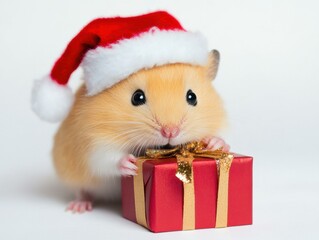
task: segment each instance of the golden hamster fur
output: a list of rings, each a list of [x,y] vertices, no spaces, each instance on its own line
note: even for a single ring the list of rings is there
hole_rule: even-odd
[[[120,194],[120,175],[133,175],[136,171],[135,160],[146,148],[167,145],[176,145],[195,140],[201,140],[207,143],[207,147],[211,149],[222,147],[227,151],[229,147],[224,141],[216,136],[225,123],[225,114],[222,102],[212,85],[212,81],[215,77],[218,68],[219,58],[219,52],[215,50],[210,53],[209,60],[206,66],[197,66],[185,64],[169,64],[148,69],[141,70],[97,95],[88,97],[84,85],[78,90],[73,107],[69,115],[62,123],[55,137],[53,152],[54,164],[59,177],[68,185],[74,188],[77,193],[77,199],[70,204],[68,209],[73,211],[82,212],[92,209],[92,200],[98,198],[117,199]]]

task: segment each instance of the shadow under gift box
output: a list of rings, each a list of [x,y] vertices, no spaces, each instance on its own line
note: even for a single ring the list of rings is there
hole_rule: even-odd
[[[183,230],[183,184],[175,175],[177,168],[176,158],[168,158],[166,159],[147,160],[143,164],[143,175],[145,199],[146,218],[148,227],[151,231],[156,232],[174,231]],[[235,154],[229,173],[228,198],[228,213],[227,226],[247,225],[252,224],[252,157]],[[207,158],[196,158],[193,162],[194,191],[195,199],[195,229],[206,228],[214,228],[216,223],[216,213],[218,189],[218,173],[216,160]],[[135,208],[133,177],[122,177],[122,212],[124,217],[134,222],[137,222]]]

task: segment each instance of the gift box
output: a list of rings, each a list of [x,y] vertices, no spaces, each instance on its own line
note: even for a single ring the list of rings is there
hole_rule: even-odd
[[[202,151],[198,154],[195,153],[187,154],[179,149],[177,154],[153,154],[150,159],[146,157],[138,160],[138,165],[139,169],[136,177],[122,177],[122,212],[124,217],[145,227],[154,232],[174,231],[183,230],[222,227],[245,225],[252,224],[252,157],[235,154],[230,154]],[[185,167],[185,163],[189,168]]]

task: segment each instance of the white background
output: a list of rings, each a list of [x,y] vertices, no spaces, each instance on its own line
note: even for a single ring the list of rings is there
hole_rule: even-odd
[[[98,0],[82,1],[0,0],[0,142],[0,239],[171,239],[175,238],[196,239],[318,239],[319,212],[318,208],[319,164],[318,153],[319,87],[319,10],[318,1],[281,1],[277,0],[259,1],[180,1],[120,1]],[[222,136],[230,143],[234,151],[254,156],[254,222],[253,226],[154,234],[122,218],[119,206],[98,205],[92,213],[77,216],[63,211],[71,196],[58,182],[55,176],[50,158],[53,135],[58,126],[40,121],[30,110],[29,99],[33,79],[40,77],[49,72],[54,62],[72,37],[88,22],[96,17],[120,15],[127,16],[159,9],[168,10],[180,20],[186,29],[202,31],[207,37],[211,48],[217,48],[221,53],[221,66],[215,85],[222,96],[229,116],[229,128]],[[79,71],[72,76],[72,86],[78,86]]]

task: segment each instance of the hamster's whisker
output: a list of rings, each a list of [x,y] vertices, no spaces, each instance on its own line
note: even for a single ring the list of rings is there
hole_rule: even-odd
[[[124,124],[122,123],[129,124],[133,124],[140,125],[144,124],[140,122],[128,121],[103,121],[103,123],[108,123],[106,124],[111,123],[119,124],[118,123]]]
[[[134,146],[132,148],[132,153],[138,156],[140,156],[140,153],[145,143],[145,137],[144,139],[145,134],[141,136],[139,136],[139,137],[135,142]]]
[[[138,153],[137,152],[138,156],[141,154],[142,150],[145,150],[145,146],[146,148],[148,141],[149,143],[149,139],[145,133],[144,135],[141,139]]]
[[[132,118],[132,115],[127,113],[124,111],[120,111],[119,108],[120,110],[122,106],[117,106],[119,107],[108,109],[107,108],[107,112],[104,108],[94,108],[94,112],[96,112],[97,116],[100,117],[104,115],[106,115],[106,116],[110,114],[110,112],[112,112],[114,116],[121,117],[127,117]]]
[[[132,149],[131,143],[132,144],[131,142],[127,141],[127,142],[120,146],[120,150],[130,151],[128,152],[131,153],[132,153],[131,149]],[[137,139],[137,137],[135,141],[139,140]]]
[[[155,139],[152,137],[150,137],[150,134],[145,134],[147,133],[140,135],[138,140],[134,142],[134,148],[133,146],[132,151],[138,156],[139,156],[144,152],[147,147],[153,147],[152,145],[156,146],[155,143]],[[150,143],[151,141],[151,145]]]
[[[153,130],[160,131],[160,127],[158,125],[158,129],[156,125],[155,126],[152,124],[145,122],[145,126],[146,125],[153,129]]]
[[[148,121],[144,121],[147,119],[142,119],[144,120],[140,122],[132,121],[102,121],[91,126],[91,127],[108,126],[108,124],[111,125],[123,124],[134,125],[146,125],[158,131],[159,131],[154,124],[156,122]]]
[[[146,147],[148,142],[149,142],[149,134],[145,133],[138,132],[140,133],[129,138],[129,140],[126,145],[128,145],[132,152],[137,153],[135,154],[140,155],[143,150],[145,150],[144,148]]]
[[[124,131],[120,133],[112,133],[109,135],[108,136],[112,135],[116,137],[118,137],[126,135],[133,133],[137,132],[136,133],[140,132],[140,130],[136,128],[134,129],[132,129]]]
[[[157,123],[154,119],[150,118],[145,115],[142,117],[144,117],[143,121],[144,120],[143,122],[146,124],[151,125],[149,126],[157,125]]]
[[[140,155],[142,148],[142,143],[140,143],[136,150],[137,150],[136,155],[139,156],[140,156]]]
[[[160,128],[156,119],[156,116],[149,110],[151,109],[147,109],[149,113],[150,113],[152,117],[149,117],[149,114],[145,113],[145,115],[143,112],[144,121],[143,122],[147,125],[156,130],[159,131]],[[144,120],[149,120],[151,122],[146,121]],[[155,128],[158,126],[159,128]]]
[[[148,113],[143,114],[144,119],[150,120],[151,124],[150,124],[151,126],[155,125],[157,126],[159,125],[155,114],[149,109],[147,109]],[[148,116],[151,115],[151,117]]]
[[[107,136],[108,137],[107,141],[115,141],[115,143],[122,143],[121,138],[122,137],[126,135],[131,135],[135,133],[139,134],[141,130],[137,129],[131,129],[133,130],[129,130],[119,133],[112,133]]]
[[[152,140],[153,140],[151,145],[152,147],[153,148],[158,149],[161,147],[157,144],[157,140],[155,136]]]
[[[125,143],[120,146],[120,150],[126,150],[130,149],[130,151],[131,151],[133,143],[139,142],[140,140],[140,136],[138,135],[134,135],[136,136],[132,136],[130,139],[130,141],[126,141]]]

